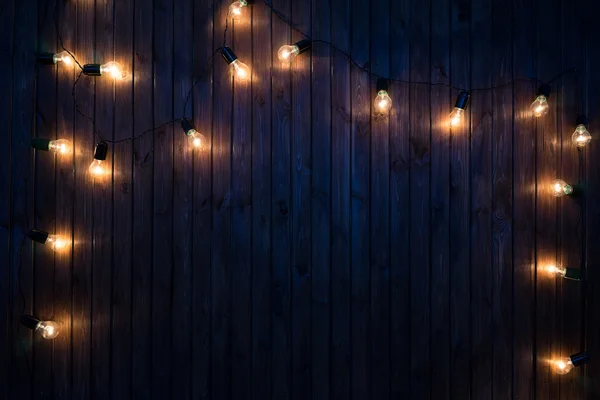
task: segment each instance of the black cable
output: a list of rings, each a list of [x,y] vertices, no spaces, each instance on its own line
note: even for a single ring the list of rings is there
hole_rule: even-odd
[[[212,60],[214,57],[224,46],[223,47],[217,48],[212,54],[207,61],[204,70],[206,71],[202,71],[200,75],[197,77],[193,84],[190,88],[187,94],[183,109],[182,115],[185,116],[188,103],[193,90],[201,80],[201,79],[205,77],[205,73]]]

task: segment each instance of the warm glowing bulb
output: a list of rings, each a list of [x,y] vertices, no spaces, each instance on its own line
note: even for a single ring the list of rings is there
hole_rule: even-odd
[[[35,330],[40,332],[43,338],[48,339],[53,339],[57,337],[60,332],[59,324],[53,321],[40,321],[37,326]]]
[[[238,19],[242,17],[244,13],[243,14],[243,9],[247,6],[248,2],[245,0],[237,0],[230,5],[229,10],[229,15],[234,19]]]
[[[48,237],[45,244],[49,244],[52,248],[53,250],[58,251],[62,250],[68,247],[70,242],[69,241],[69,240],[62,236],[58,235],[48,235]]]
[[[189,143],[195,148],[203,148],[205,143],[205,137],[194,129],[192,129],[187,132],[188,138]]]
[[[387,92],[388,91],[383,90],[379,90],[374,102],[374,107],[377,113],[385,113],[389,111],[391,109],[392,105],[392,101],[390,97]]]
[[[563,277],[565,276],[567,271],[566,268],[559,267],[555,265],[548,265],[546,268],[546,270],[549,274]]]
[[[285,45],[281,47],[280,48],[278,52],[278,57],[281,62],[286,62],[291,63],[296,57],[300,52],[300,50],[298,46],[294,45]]]
[[[452,127],[456,127],[461,124],[463,113],[464,115],[464,109],[459,108],[455,107],[449,117],[449,122]]]
[[[92,178],[99,178],[103,176],[106,173],[105,168],[103,164],[103,160],[94,159],[94,160],[90,165],[89,169],[88,170]]]
[[[585,146],[591,141],[592,137],[591,135],[583,124],[579,124],[581,125],[578,125],[575,131],[572,136],[572,142],[578,147],[583,147]]]
[[[74,64],[70,55],[66,50],[62,52],[54,55],[53,58],[54,63],[62,62],[62,63],[67,66],[71,66]]]
[[[552,361],[552,364],[554,369],[556,373],[563,375],[563,374],[567,374],[570,370],[574,368],[574,365],[572,361],[569,357],[562,357],[564,358],[559,358]]]
[[[250,76],[250,68],[245,64],[237,59],[236,59],[230,64],[230,68],[232,72],[236,78],[243,81],[248,79]]]
[[[64,139],[61,139],[57,140],[49,141],[48,150],[51,151],[60,155],[64,155],[68,154],[72,152],[72,146],[70,141]]]
[[[552,183],[552,191],[554,196],[559,197],[560,197],[566,194],[567,195],[571,194],[573,191],[573,187],[565,182],[564,180],[558,179]]]
[[[534,116],[539,117],[543,116],[547,114],[549,110],[549,104],[548,104],[546,96],[540,95],[539,95],[536,99],[531,105],[530,107],[534,115]]]
[[[112,61],[101,66],[100,69],[101,74],[109,74],[112,78],[117,79],[123,80],[123,79],[127,78],[128,74],[123,68],[121,64],[116,62]]]

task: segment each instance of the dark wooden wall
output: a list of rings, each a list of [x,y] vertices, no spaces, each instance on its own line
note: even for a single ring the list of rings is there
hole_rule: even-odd
[[[302,38],[257,0],[241,23],[229,24],[226,41],[253,70],[251,84],[232,83],[220,55],[206,68],[207,58],[222,44],[228,0],[3,0],[0,4],[0,327],[0,399],[376,399],[600,399],[600,246],[600,146],[596,140],[579,152],[570,142],[578,109],[588,114],[592,134],[600,133],[600,38],[594,0],[273,0],[274,6],[315,39],[330,40],[375,74],[470,88],[497,85],[523,76],[549,80],[563,70],[578,68],[554,83],[549,114],[535,121],[527,111],[537,86],[525,81],[473,94],[464,125],[450,132],[445,122],[458,92],[443,86],[395,83],[389,88],[394,106],[388,118],[370,118],[376,80],[325,44],[317,44],[289,69],[277,62],[277,48]],[[117,60],[127,66],[133,79],[115,83],[109,78],[82,78],[75,91],[82,112],[94,117],[92,122],[76,112],[71,93],[76,70],[35,66],[35,52],[60,49],[53,21],[55,5],[65,46],[82,62]],[[112,179],[94,183],[85,174],[92,157],[95,131],[115,141],[184,115],[192,116],[198,129],[210,138],[209,150],[192,153],[178,124],[170,124],[134,141],[125,141],[109,148]],[[73,237],[71,251],[58,253],[26,240],[20,253],[21,238],[32,226]],[[46,341],[17,326],[22,311],[61,322],[64,330],[54,341]],[[31,137],[68,138],[75,144],[75,157],[63,159],[28,148]],[[550,371],[548,359],[587,348],[593,361],[561,378]],[[580,283],[548,278],[541,270],[550,261],[582,269],[588,279]],[[582,196],[555,199],[546,188],[556,176],[582,186]],[[195,76],[202,76],[185,111],[185,97]]]

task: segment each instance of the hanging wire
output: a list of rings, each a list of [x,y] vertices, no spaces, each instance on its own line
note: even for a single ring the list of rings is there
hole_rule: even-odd
[[[75,57],[72,52],[65,47],[58,23],[58,3],[60,2],[56,1],[54,9],[55,9],[54,16],[54,23],[57,37],[58,37],[61,48],[68,53],[73,60],[79,68],[81,70],[83,70],[83,67]]]

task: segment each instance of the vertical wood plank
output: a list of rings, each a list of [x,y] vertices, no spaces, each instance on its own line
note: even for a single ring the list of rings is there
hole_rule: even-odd
[[[312,108],[311,115],[312,123],[311,136],[312,149],[311,208],[311,240],[312,293],[311,297],[312,333],[312,399],[330,398],[330,341],[331,295],[330,291],[331,269],[331,125],[332,121],[331,112],[332,108],[331,87],[331,52],[328,46],[320,46],[317,52],[313,51],[312,64]],[[329,0],[312,0],[312,35],[319,39],[329,41],[331,37],[331,4]]]
[[[410,263],[411,349],[410,364],[411,398],[430,399],[431,366],[430,339],[428,334],[431,322],[430,309],[430,213],[430,167],[431,127],[430,86],[412,84],[410,88],[410,156],[411,160],[410,183],[410,208],[411,212],[410,229]],[[431,62],[429,49],[430,35],[430,4],[417,0],[412,0],[411,5],[410,81],[429,81]]]
[[[472,260],[472,216],[471,212],[473,192],[471,168],[475,170],[471,163],[471,137],[482,140],[473,143],[489,144],[489,134],[475,136],[471,118],[475,105],[481,99],[473,97],[471,103],[464,115],[463,124],[451,129],[450,150],[449,186],[450,190],[450,257],[449,261],[450,287],[450,371],[450,398],[471,398],[472,367],[471,350],[472,339],[471,330],[471,269],[476,265],[478,270],[489,263],[489,257],[483,263],[477,264]],[[471,85],[471,54],[472,38],[471,29],[472,11],[470,2],[451,2],[451,49],[450,58],[451,82],[454,86],[467,87]],[[452,91],[445,114],[445,123],[448,124],[448,114],[452,111],[458,92]],[[476,214],[480,218],[489,218],[490,209],[482,206]],[[489,151],[488,147],[483,147],[483,151]],[[474,239],[478,237],[475,231]],[[479,241],[476,246],[482,246]]]
[[[350,67],[348,60],[338,53],[334,53],[331,68],[331,106],[332,110],[331,151],[331,351],[331,398],[340,399],[350,399],[350,394],[350,266],[350,150],[351,128]],[[331,0],[331,9],[336,11],[331,13],[331,41],[347,53],[350,49],[350,5],[347,1]],[[388,263],[382,271],[389,271],[389,260]],[[384,315],[384,322],[388,322],[388,315]],[[389,362],[385,372],[389,374]],[[386,227],[389,221],[385,220]],[[381,389],[387,390],[389,386]]]
[[[35,151],[34,196],[34,226],[42,227],[52,233],[56,232],[56,191],[55,169],[60,155],[45,151]],[[56,122],[56,104],[57,67],[40,65],[37,70],[35,116],[35,137],[53,140],[57,139]],[[54,319],[54,291],[53,278],[55,271],[55,252],[45,246],[35,246],[34,265],[35,277],[33,289],[35,294],[33,308],[34,314],[45,320]],[[53,342],[42,341],[35,344],[32,367],[35,371],[33,385],[34,398],[44,399],[52,397],[53,367],[52,360]],[[38,52],[55,52],[57,41],[53,22],[54,0],[39,2],[37,16]]]
[[[156,133],[150,133],[133,142],[133,223],[132,254],[134,254],[132,266],[132,319],[134,323],[132,329],[132,397],[150,399],[152,391],[152,346],[154,322],[153,317],[152,286],[153,277],[152,272],[154,267],[153,254],[148,248],[149,244],[154,242],[153,226],[154,204],[153,190],[154,186],[154,148]],[[133,94],[134,107],[133,112],[133,132],[141,132],[155,126],[154,121],[153,101],[155,97],[154,86],[154,40],[148,40],[148,32],[152,32],[155,26],[152,3],[135,1],[134,6],[134,40],[133,81],[134,85]],[[165,321],[160,321],[161,327]]]
[[[511,396],[515,399],[526,399],[535,398],[534,354],[535,348],[535,275],[536,253],[536,177],[537,165],[535,128],[533,118],[529,112],[529,106],[535,89],[531,83],[514,83],[513,94],[508,91],[503,98],[507,101],[513,101],[512,117],[514,134],[513,139],[513,194],[514,198],[513,263],[513,325],[512,329],[513,347],[512,373],[513,389]],[[517,15],[522,18],[513,18],[513,38],[512,42],[513,78],[534,77],[535,38],[534,2],[530,1],[512,1],[513,17]]]
[[[192,397],[192,342],[194,338],[192,334],[192,287],[193,265],[192,261],[193,237],[192,229],[193,217],[193,196],[192,187],[194,151],[202,152],[202,149],[195,150],[180,126],[176,123],[173,128],[173,241],[172,255],[173,259],[173,297],[171,305],[172,321],[170,331],[170,337],[172,349],[171,398],[187,399]],[[173,3],[173,23],[175,28],[173,32],[173,109],[174,119],[192,115],[192,103],[188,103],[184,111],[184,106],[189,89],[193,83],[191,78],[194,74],[193,61],[193,0],[178,0]]]
[[[132,338],[133,326],[138,324],[132,318],[133,258],[139,255],[133,253],[133,218],[134,214],[133,155],[134,144],[131,139],[113,145],[113,175],[112,258],[111,339],[111,355],[110,378],[112,398],[132,398]],[[115,58],[129,73],[128,80],[117,84],[115,89],[114,130],[114,140],[122,140],[134,136],[134,110],[133,95],[136,75],[134,69],[134,1],[118,1],[113,3],[115,8],[114,30],[115,44]]]
[[[192,293],[192,352],[192,399],[207,400],[211,398],[210,386],[211,378],[211,288],[211,265],[210,261],[212,237],[211,229],[212,209],[212,181],[211,177],[212,165],[212,114],[213,98],[212,75],[213,67],[222,68],[222,64],[217,55],[208,63],[209,59],[213,53],[213,1],[209,0],[193,1],[193,42],[194,66],[192,75],[201,79],[193,92],[192,100],[194,123],[197,129],[207,138],[208,142],[205,148],[193,154],[193,201],[192,210],[193,214]]]
[[[311,282],[312,267],[311,244],[311,179],[312,175],[311,138],[312,111],[311,107],[312,93],[311,89],[312,75],[311,61],[313,53],[323,46],[323,44],[314,43],[315,47],[295,59],[291,66],[291,88],[292,102],[291,106],[292,152],[292,246],[293,255],[292,300],[292,368],[292,399],[310,398],[312,369],[311,360]],[[293,22],[305,33],[311,33],[311,0],[295,0],[291,2]],[[293,30],[290,44],[306,38]],[[279,44],[275,40],[273,53]]]
[[[391,398],[409,398],[410,394],[410,356],[410,239],[410,173],[411,169],[409,133],[410,125],[410,107],[405,106],[409,103],[410,85],[393,81],[390,87],[390,95],[394,104],[390,117],[390,279],[391,288],[390,293],[390,360]],[[390,73],[393,78],[405,80],[410,79],[409,51],[394,51],[395,48],[409,49],[411,27],[409,23],[411,3],[390,1]]]
[[[212,318],[212,398],[231,399],[231,298],[230,285],[232,273],[232,256],[230,251],[231,237],[231,166],[232,92],[232,79],[229,74],[229,68],[222,59],[216,60],[214,73],[213,142],[213,223],[213,250],[211,256],[211,262]],[[215,2],[215,13],[214,48],[221,46],[227,13],[230,2],[225,0]],[[227,44],[231,45],[231,31],[228,30],[229,38]],[[250,17],[246,9],[246,18]],[[248,59],[241,62],[248,63]]]
[[[272,310],[273,290],[271,278],[272,264],[271,230],[272,226],[271,195],[271,164],[272,124],[271,109],[272,99],[271,62],[273,55],[271,39],[271,13],[267,7],[254,7],[253,11],[252,28],[253,49],[252,122],[252,299],[252,398],[270,400],[272,385],[272,347],[275,343],[272,339]]]

